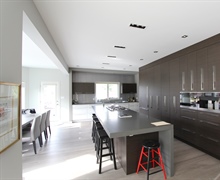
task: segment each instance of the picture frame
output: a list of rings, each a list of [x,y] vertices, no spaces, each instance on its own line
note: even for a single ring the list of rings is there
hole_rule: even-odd
[[[10,147],[18,141],[20,140],[20,107],[21,89],[21,85],[12,83],[0,82],[0,153],[1,153]]]

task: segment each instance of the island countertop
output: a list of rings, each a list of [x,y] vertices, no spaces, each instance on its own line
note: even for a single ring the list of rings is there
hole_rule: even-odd
[[[160,143],[162,155],[165,166],[166,172],[168,176],[174,176],[174,164],[173,141],[174,138],[173,133],[173,125],[146,115],[141,113],[136,112],[122,107],[112,108],[106,105],[104,106],[93,106],[95,113],[106,132],[110,138],[114,138],[116,147],[116,156],[125,172],[127,174],[135,173],[140,151],[142,144],[143,140],[147,139],[153,134],[158,133],[158,139]],[[160,124],[158,125],[154,125],[155,122]]]
[[[170,129],[173,125],[168,123],[164,125],[158,126],[156,126],[150,123],[157,122],[161,122],[161,120],[148,116],[144,114],[138,113],[134,111],[128,109],[124,110],[117,110],[111,111],[106,108],[109,106],[93,106],[93,108],[102,125],[107,133],[111,138],[129,136],[141,134],[145,133],[149,133],[157,131],[161,131]],[[118,117],[121,115],[125,115],[125,117]]]

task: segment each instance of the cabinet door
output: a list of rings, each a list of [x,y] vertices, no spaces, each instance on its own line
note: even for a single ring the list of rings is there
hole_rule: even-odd
[[[149,111],[149,115],[156,118],[160,118],[161,116],[161,105],[160,101],[161,95],[161,81],[160,68],[160,64],[149,69],[149,78],[150,76],[149,82],[150,86],[149,87],[150,105]]]
[[[180,118],[181,134],[181,138],[188,142],[192,143],[196,145],[197,143],[197,111],[193,110],[192,110],[181,108]]]
[[[202,49],[196,52],[197,66],[197,87],[198,91],[206,91],[210,90],[208,88],[208,79],[207,62],[207,48],[203,48],[205,49]]]
[[[216,91],[220,90],[220,43],[216,43],[218,44],[213,45],[208,48],[208,80],[209,90],[212,91]]]
[[[140,112],[145,113],[143,114],[148,114],[148,110],[149,106],[148,101],[149,103],[148,93],[149,89],[148,88],[147,81],[148,77],[148,73],[147,69],[142,69],[141,71],[140,69],[139,76],[139,108]]]
[[[179,117],[180,100],[179,89],[179,69],[179,59],[175,59],[170,61],[170,102],[169,100],[170,106],[169,105],[170,111],[170,121],[173,125],[174,123],[174,132],[175,136],[179,136],[180,132]]]
[[[169,62],[165,62],[167,63],[164,63],[160,65],[161,73],[161,96],[160,100],[161,106],[161,119],[167,122],[170,122],[169,113],[169,87],[170,73]]]
[[[220,158],[220,125],[219,118],[220,118],[219,114],[202,112],[199,112],[198,115],[199,124],[198,128],[199,140],[198,138],[199,145],[201,148]]]
[[[180,71],[180,90],[183,91],[189,91],[189,81],[187,68],[188,64],[187,58],[188,58],[186,54],[185,56],[181,56],[179,59]]]
[[[196,52],[191,52],[193,53],[188,54],[188,58],[187,67],[188,80],[189,84],[188,85],[188,89],[191,91],[197,91],[197,65],[196,56]]]

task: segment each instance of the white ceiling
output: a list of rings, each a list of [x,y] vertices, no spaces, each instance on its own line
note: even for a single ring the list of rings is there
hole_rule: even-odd
[[[135,1],[109,0],[95,1],[91,0],[83,1],[67,0],[63,1],[59,0],[33,0],[47,26],[66,62],[70,68],[96,69],[128,71],[133,72],[137,72],[140,67],[151,62],[215,35],[220,32],[220,1],[168,1],[164,0],[158,1]],[[130,23],[147,26],[144,30],[130,27]],[[120,46],[125,46],[125,49],[118,49],[114,48],[115,45]],[[188,38],[180,38],[184,35],[188,35]],[[116,56],[116,58],[110,58],[106,56]],[[153,52],[158,50],[158,54]],[[102,63],[109,63],[107,65]]]

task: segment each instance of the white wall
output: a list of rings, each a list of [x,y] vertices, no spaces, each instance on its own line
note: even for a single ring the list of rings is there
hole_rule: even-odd
[[[22,30],[23,16],[23,12],[25,12],[32,22],[37,28],[39,32],[52,49],[56,55],[62,62],[63,65],[62,57],[41,17],[34,4],[32,0],[28,0],[22,1],[0,0],[0,63],[0,81],[15,83],[21,84],[22,76]],[[0,180],[7,180],[11,179],[22,180],[22,162],[21,141],[19,141],[5,151],[0,154]],[[66,72],[68,69],[66,65],[65,65]]]
[[[69,99],[72,99],[69,95],[70,90],[69,85],[69,75],[65,74],[59,70],[55,69],[49,69],[29,68],[22,68],[22,81],[25,82],[27,90],[27,95],[25,98],[29,99],[28,100],[26,108],[35,108],[38,113],[40,110],[40,100],[41,82],[58,82],[60,86],[60,95],[59,93],[60,101],[61,117],[61,121],[69,121]]]

